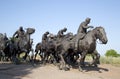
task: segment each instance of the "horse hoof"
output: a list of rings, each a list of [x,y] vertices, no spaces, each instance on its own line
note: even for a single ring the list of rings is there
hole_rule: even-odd
[[[78,70],[81,72],[83,72],[83,70],[81,69]]]
[[[59,70],[62,70],[62,68],[59,64],[58,66]]]
[[[96,64],[93,66],[98,67],[98,65]]]
[[[92,66],[94,64],[92,63],[88,63],[88,66]]]
[[[31,63],[34,68],[35,66],[36,68],[37,64],[33,63]]]
[[[71,70],[69,68],[65,67],[64,70],[66,71]]]
[[[100,61],[98,61],[97,64],[100,64]]]
[[[62,68],[59,68],[59,70],[62,70]]]
[[[59,65],[59,70],[63,70],[62,69]]]
[[[79,71],[82,72],[83,72],[82,68],[79,67]]]

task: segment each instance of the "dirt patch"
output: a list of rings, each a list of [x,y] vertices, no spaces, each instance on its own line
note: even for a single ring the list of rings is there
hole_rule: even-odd
[[[100,67],[86,67],[84,68],[84,72],[77,71],[79,70],[77,69],[70,69],[70,71],[59,70],[57,67],[58,66],[50,65],[42,66],[42,67],[38,65],[37,67],[33,67],[32,65],[28,64],[15,65],[10,63],[5,63],[7,64],[0,64],[0,79],[120,79],[120,67],[117,67],[110,65],[103,64],[98,66]]]

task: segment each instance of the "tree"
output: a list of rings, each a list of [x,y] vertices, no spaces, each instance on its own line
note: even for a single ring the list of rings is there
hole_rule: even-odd
[[[120,54],[117,55],[120,57]]]
[[[118,57],[120,55],[118,54],[117,53],[114,49],[110,49],[109,51],[108,49],[105,55],[105,56],[110,57],[108,56],[114,57]]]

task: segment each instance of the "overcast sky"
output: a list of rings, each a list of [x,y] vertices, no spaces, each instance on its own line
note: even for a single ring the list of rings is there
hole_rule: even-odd
[[[120,29],[119,30],[120,24],[120,0],[0,0],[0,33],[7,33],[7,34],[10,38],[16,30],[21,26],[25,27],[23,28],[32,27],[36,29],[36,31],[32,36],[32,37],[34,40],[34,44],[35,44],[42,41],[41,40],[42,34],[48,31],[55,34],[61,29],[65,27],[67,27],[67,32],[71,32],[75,34],[77,33],[77,30],[81,22],[85,20],[86,17],[90,17],[91,19],[91,23],[89,24],[94,26],[94,27],[98,26],[102,26],[104,27],[107,34],[108,39],[108,43],[105,45],[97,44],[97,49],[100,54],[103,55],[106,53],[106,50],[113,49],[120,53]]]

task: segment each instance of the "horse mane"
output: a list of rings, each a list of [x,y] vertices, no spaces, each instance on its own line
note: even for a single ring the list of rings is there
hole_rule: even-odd
[[[99,26],[93,29],[94,30],[99,29],[104,27],[101,26]]]
[[[97,26],[99,27],[95,27],[94,29],[88,31],[86,35],[88,35],[92,33],[94,33],[98,30],[101,29],[105,29],[101,26]]]
[[[101,26],[97,26],[99,27],[95,27],[93,30],[87,31],[90,32],[95,31],[102,28],[103,29],[105,29]]]

